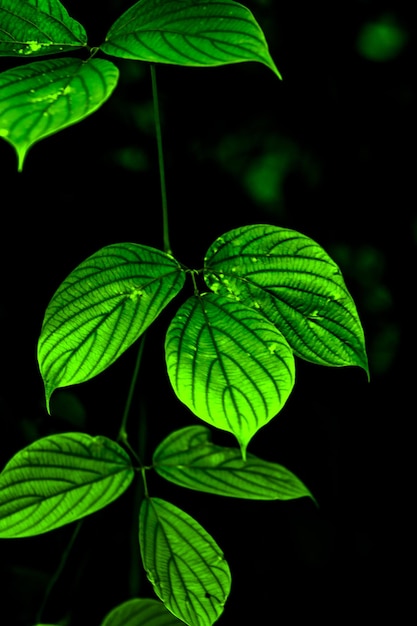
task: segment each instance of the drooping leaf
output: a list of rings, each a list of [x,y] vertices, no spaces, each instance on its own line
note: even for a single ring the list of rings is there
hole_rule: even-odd
[[[83,433],[66,433],[49,436],[36,441],[17,453],[8,463],[0,475],[0,537],[13,538],[37,535],[44,533],[79,519],[103,508],[116,499],[125,491],[133,479],[134,471],[128,455],[116,442],[101,436],[93,437]]]
[[[339,267],[315,241],[295,231],[270,225],[252,225],[235,229],[218,238],[208,250],[205,260],[205,282],[218,295],[227,295],[259,311],[281,331],[298,356],[314,363],[332,366],[359,365],[368,373],[368,366],[363,331],[354,302],[346,287]]]
[[[117,84],[119,72],[114,64],[105,60],[93,58],[86,62],[71,58],[60,58],[36,62],[8,70],[0,74],[0,136],[12,145],[16,151],[18,159],[18,171],[22,170],[25,157],[30,147],[38,141],[84,119],[98,109],[109,97]]]
[[[105,618],[100,626],[179,626],[184,623],[171,614],[159,600],[139,598],[134,598],[123,603],[114,608]]]
[[[257,61],[266,65],[279,77],[281,77],[270,55],[263,32],[249,9],[231,0],[140,0],[123,14],[112,26],[101,49],[106,53],[117,57],[187,66],[215,66],[246,61]]]
[[[57,0],[0,0],[0,56],[43,56],[79,48],[87,45],[87,35],[82,25],[70,17],[64,6]]]
[[[229,567],[220,548],[213,539],[196,520],[177,507],[159,498],[145,498],[141,504],[139,526],[139,540],[142,559],[148,578],[152,584],[156,594],[173,614],[190,626],[211,626],[222,614],[226,600],[230,592],[231,578]]]
[[[38,359],[41,373],[44,381],[47,405],[53,391],[57,388],[87,381],[107,368],[142,334],[183,286],[186,275],[174,257],[156,249],[133,243],[121,243],[104,247],[84,261],[65,279],[56,292],[47,308],[38,344]]]
[[[226,496],[257,500],[289,500],[312,495],[302,482],[288,470],[280,465],[260,459],[248,453],[245,462],[238,449],[218,446],[212,443],[209,429],[203,426],[191,426],[173,432],[158,446],[153,455],[153,464],[157,473],[167,480],[181,486],[200,491]]]
[[[173,388],[178,398],[200,418],[216,427],[232,433],[237,438],[244,458],[247,445],[255,433],[278,413],[285,403],[294,385],[294,360],[292,351],[280,332],[258,312],[232,299],[212,293],[189,298],[179,310],[170,325],[166,337],[165,348],[168,373]]]

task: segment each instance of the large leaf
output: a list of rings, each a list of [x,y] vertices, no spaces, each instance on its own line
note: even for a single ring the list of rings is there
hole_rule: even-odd
[[[275,327],[256,311],[232,299],[214,294],[192,297],[180,308],[168,329],[165,345],[168,374],[173,388],[179,399],[184,403],[201,419],[236,436],[244,458],[247,445],[254,434],[280,411],[294,386],[294,360],[292,351],[282,335]]]
[[[278,327],[298,356],[318,364],[333,366],[358,365],[368,373],[368,368],[363,331],[354,302],[346,287],[339,267],[315,241],[295,231],[268,225],[252,225],[235,229],[218,238],[208,250],[205,260],[205,279],[208,286],[216,293],[229,296],[257,310]]]
[[[173,614],[190,626],[211,626],[221,615],[230,590],[231,582],[230,570],[222,552],[212,537],[188,514],[166,501],[156,498],[145,498],[142,503],[140,513],[139,539],[142,558],[145,570],[156,594]]]
[[[87,46],[87,36],[84,27],[69,16],[67,11],[58,0],[0,0],[0,56],[43,56]]]
[[[141,0],[123,14],[112,26],[100,50],[114,56],[139,60],[175,64],[185,66],[215,66],[246,61],[257,61],[266,65],[279,77],[279,73],[270,55],[263,32],[250,11],[245,7],[231,0]]]
[[[179,620],[169,612],[159,600],[139,598],[134,598],[123,603],[114,608],[104,619],[101,626],[179,626],[184,623]]]
[[[38,440],[16,454],[8,463],[0,475],[0,537],[9,538],[30,536],[44,533],[81,518],[103,508],[120,496],[127,488],[133,479],[134,471],[128,455],[117,443],[104,437],[94,437],[81,433],[68,433],[54,435]]]
[[[34,143],[67,127],[80,121],[98,109],[109,97],[117,84],[119,73],[115,65],[109,61],[92,58],[87,62],[71,58],[61,58],[36,62],[8,70],[0,74],[0,135],[15,148],[18,158],[18,170],[21,171],[28,150]]]
[[[121,243],[104,247],[84,261],[63,281],[47,307],[38,345],[38,360],[45,387],[46,399],[48,406],[51,394],[56,388],[86,381],[103,371],[119,357],[148,327],[183,286],[186,275],[173,257],[159,250],[133,243]]]
[[[156,449],[153,456],[153,465],[158,474],[173,483],[195,490],[226,496],[257,500],[288,500],[307,496],[312,497],[310,492],[298,478],[284,467],[258,458],[248,453],[246,461],[243,460],[238,449],[218,446],[212,443],[209,429],[203,426],[190,426],[171,433]]]

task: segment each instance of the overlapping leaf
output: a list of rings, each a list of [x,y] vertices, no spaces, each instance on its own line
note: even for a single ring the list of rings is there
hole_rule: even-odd
[[[0,474],[0,537],[5,538],[25,537],[44,533],[92,513],[106,506],[117,498],[127,489],[134,475],[134,471],[127,453],[116,443],[104,437],[94,437],[81,433],[68,433],[54,435],[38,440],[16,454],[9,462]]]
[[[177,261],[163,252],[143,245],[131,243],[121,243],[105,247],[81,263],[63,282],[53,297],[47,308],[38,345],[38,359],[45,386],[47,404],[55,388],[86,381],[100,373],[118,358],[147,328],[183,286],[185,275]]]
[[[208,286],[216,293],[229,296],[257,310],[279,328],[297,355],[314,363],[332,366],[358,365],[368,373],[368,368],[363,331],[354,302],[346,287],[340,270],[336,264],[316,242],[295,231],[268,225],[253,225],[235,229],[218,238],[208,250],[205,260],[205,279]]]
[[[38,141],[80,121],[98,109],[109,97],[117,84],[119,72],[113,63],[105,60],[92,58],[87,62],[70,58],[61,58],[37,62],[11,69],[0,74],[0,135],[15,148],[18,158],[18,170],[22,170],[25,157],[30,147]]]
[[[105,618],[100,626],[179,626],[184,623],[171,614],[159,600],[143,598],[134,598],[123,603],[113,609]]]
[[[156,594],[173,614],[190,626],[211,626],[221,615],[230,590],[231,582],[230,570],[222,552],[214,540],[195,519],[168,502],[157,498],[144,498],[140,509],[139,534],[140,549],[145,570]]]
[[[249,9],[231,0],[140,0],[123,14],[112,26],[101,49],[108,54],[124,58],[189,66],[215,66],[246,61],[257,61],[267,65],[278,77],[280,75],[270,55],[263,32]]]
[[[279,331],[256,311],[234,300],[215,294],[206,294],[201,297],[192,297],[179,309],[167,332],[165,347],[168,374],[173,388],[179,399],[184,403],[200,418],[216,427],[232,433],[237,437],[244,458],[247,445],[254,434],[280,411],[291,392],[294,382],[294,361],[292,351]]]
[[[154,467],[158,474],[173,483],[192,489],[224,496],[258,500],[288,500],[307,496],[312,497],[310,492],[298,478],[287,469],[277,464],[260,459],[249,453],[245,462],[238,449],[218,446],[212,443],[209,429],[203,426],[191,426],[171,433],[156,449],[153,456]]]
[[[43,56],[86,46],[87,42],[87,35],[82,25],[70,17],[64,6],[57,0],[0,0],[0,56]]]

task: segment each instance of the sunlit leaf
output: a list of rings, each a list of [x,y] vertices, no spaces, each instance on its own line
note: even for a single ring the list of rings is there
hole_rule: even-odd
[[[318,364],[333,366],[358,365],[368,373],[368,366],[363,331],[354,302],[346,287],[339,267],[315,241],[295,231],[268,225],[252,225],[235,229],[218,238],[208,250],[205,260],[205,279],[208,286],[218,295],[228,295],[260,312],[281,331],[297,355]]]
[[[123,603],[113,609],[105,618],[100,626],[179,626],[184,623],[171,614],[159,600],[152,599],[134,598]]]
[[[279,412],[285,403],[293,387],[294,381],[294,358],[291,350],[281,333],[258,312],[234,300],[211,293],[200,297],[191,297],[179,310],[171,323],[167,332],[165,346],[168,374],[173,388],[179,399],[185,404],[200,418],[216,427],[233,433],[239,442],[243,457],[250,440],[256,432]]]
[[[246,61],[257,61],[266,65],[279,77],[281,77],[270,55],[263,32],[249,9],[231,0],[140,0],[123,14],[112,26],[101,49],[108,54],[119,57],[187,66],[215,66]]]
[[[38,141],[84,119],[98,109],[109,97],[117,84],[119,72],[115,65],[109,61],[93,58],[87,62],[71,58],[61,58],[35,62],[8,70],[0,74],[0,136],[13,146],[18,156],[18,170],[22,170],[25,157],[30,147]]]
[[[38,360],[44,382],[47,404],[53,391],[59,387],[80,383],[90,379],[104,370],[118,358],[148,327],[183,286],[186,275],[176,260],[171,256],[159,250],[133,243],[121,243],[104,247],[84,261],[63,281],[47,307],[38,345]]]
[[[200,491],[226,496],[257,500],[287,500],[307,496],[312,497],[310,492],[298,478],[287,469],[274,463],[262,460],[248,453],[244,462],[239,449],[217,446],[212,443],[209,429],[203,426],[191,426],[172,432],[156,449],[153,456],[154,467],[158,474],[169,481],[181,486]]]
[[[66,433],[53,435],[36,441],[16,454],[8,463],[0,475],[0,537],[9,538],[30,536],[44,533],[81,518],[103,508],[116,499],[125,491],[133,479],[134,471],[127,453],[115,442],[105,437],[94,437],[81,433]]]
[[[145,570],[156,594],[173,614],[190,626],[211,626],[222,614],[226,600],[230,592],[231,580],[230,570],[222,552],[212,537],[190,516],[180,509],[166,501],[156,498],[144,498],[140,509],[139,534],[140,549]]]
[[[82,25],[70,17],[62,4],[57,0],[0,0],[0,56],[43,56],[86,46],[87,42],[87,35]]]

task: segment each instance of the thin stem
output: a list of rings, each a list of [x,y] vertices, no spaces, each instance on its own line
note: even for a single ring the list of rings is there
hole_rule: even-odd
[[[165,173],[161,127],[159,103],[157,86],[155,65],[151,62],[150,67],[151,71],[152,89],[154,112],[155,127],[157,144],[160,179],[162,207],[163,229],[163,240],[165,253],[172,254],[169,237],[168,213],[166,189]]]
[[[139,347],[137,357],[131,381],[125,406],[121,424],[117,439],[123,441],[126,445],[128,442],[127,431],[126,427],[129,414],[136,385],[140,366],[143,354],[144,345],[145,341],[145,334],[143,334],[141,338],[139,343]]]

